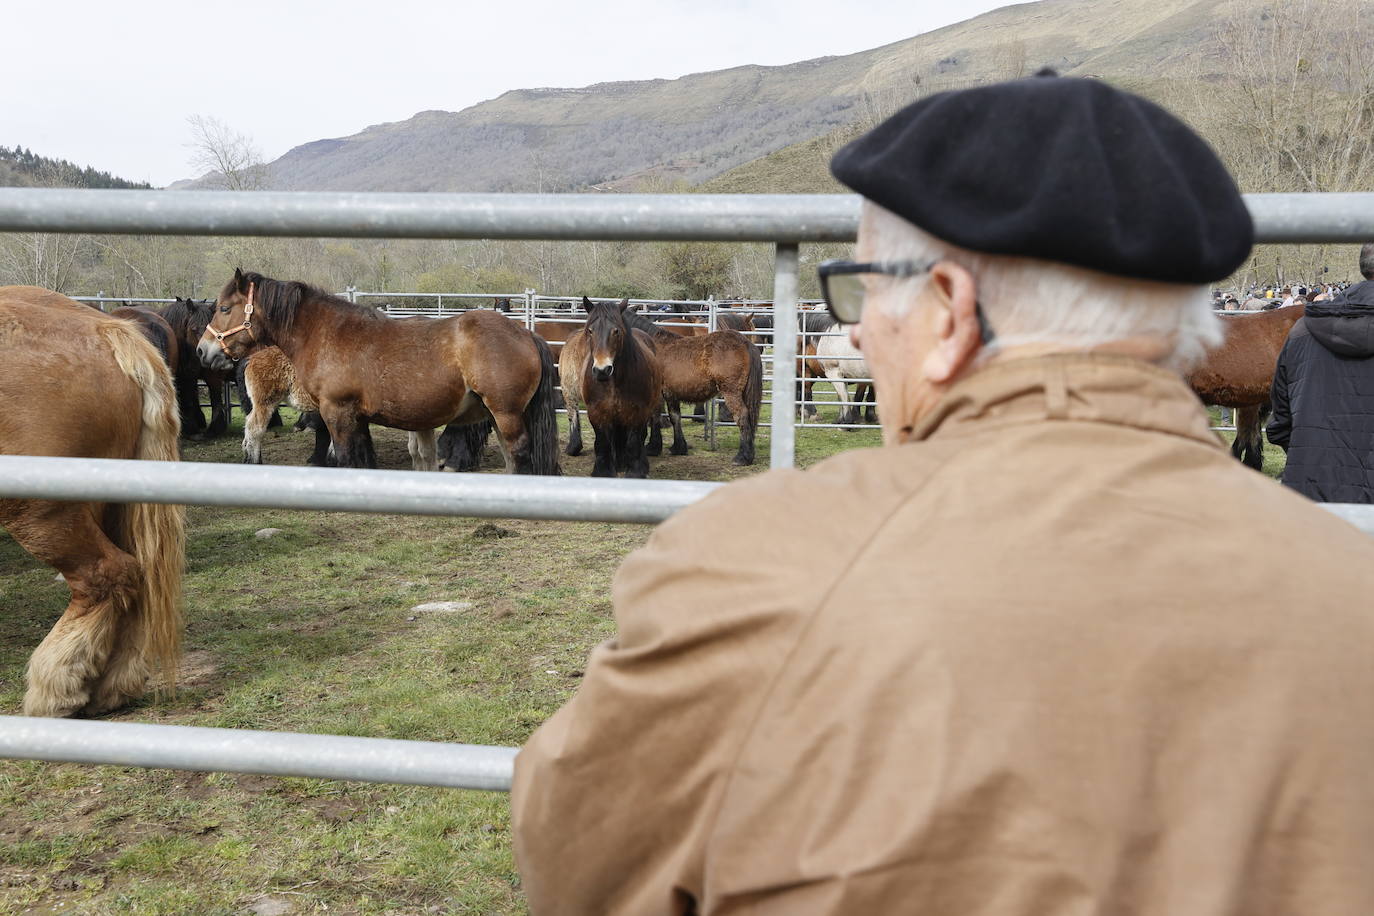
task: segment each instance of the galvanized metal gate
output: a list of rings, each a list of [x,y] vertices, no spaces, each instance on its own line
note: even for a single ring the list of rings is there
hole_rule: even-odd
[[[793,389],[796,365],[799,244],[854,240],[860,200],[847,195],[553,195],[108,191],[0,188],[0,231],[344,237],[773,242],[775,253],[771,465],[786,468],[794,463]],[[459,516],[655,523],[718,486],[700,482],[569,479],[190,464],[150,466],[146,462],[0,456],[0,497],[149,502]],[[120,723],[0,717],[0,757],[330,778],[495,790],[508,789],[515,749],[348,737]],[[1374,238],[1374,194],[1254,194],[1247,197],[1262,243],[1363,242]],[[1372,506],[1327,506],[1368,534],[1374,534]]]

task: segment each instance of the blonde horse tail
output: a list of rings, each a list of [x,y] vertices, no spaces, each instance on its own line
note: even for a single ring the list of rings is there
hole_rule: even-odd
[[[185,554],[184,510],[182,506],[144,503],[129,503],[110,507],[115,511],[112,539],[139,563],[140,573],[133,626],[140,639],[144,664],[161,674],[161,687],[167,691],[175,687],[180,657],[183,626],[182,605],[182,578]],[[101,327],[119,368],[139,387],[142,395],[141,427],[135,457],[140,460],[177,461],[180,421],[174,382],[165,363],[133,326],[120,322]]]

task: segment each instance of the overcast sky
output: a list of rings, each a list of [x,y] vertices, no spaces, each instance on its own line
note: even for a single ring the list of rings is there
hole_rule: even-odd
[[[304,142],[353,134],[372,124],[401,120],[426,109],[460,110],[513,88],[576,87],[604,81],[664,78],[746,64],[781,64],[878,47],[1009,4],[1004,0],[632,0],[242,0],[221,4],[152,0],[4,4],[5,47],[0,59],[0,144],[97,167],[125,178],[163,185],[190,176],[188,115],[214,116],[253,138],[269,160]]]

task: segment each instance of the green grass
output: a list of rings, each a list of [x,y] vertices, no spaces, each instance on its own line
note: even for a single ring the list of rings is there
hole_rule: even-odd
[[[180,689],[171,697],[146,699],[112,719],[510,745],[519,744],[575,690],[589,649],[613,634],[608,583],[621,558],[647,538],[648,527],[598,524],[446,519],[190,507],[188,513],[186,664]],[[0,913],[232,914],[269,895],[288,901],[297,913],[517,913],[525,910],[510,848],[508,806],[504,795],[324,781],[0,761]],[[0,711],[17,713],[22,695],[24,663],[66,602],[66,588],[6,536],[0,538]],[[687,427],[693,454],[653,460],[651,476],[725,480],[757,472],[767,465],[768,436],[762,431],[756,468],[731,466],[737,432],[721,427],[716,452],[703,448],[699,424]],[[797,436],[798,463],[804,467],[844,448],[878,444],[877,431],[803,430]],[[270,434],[264,452],[272,463],[301,464],[311,448],[308,434]],[[238,421],[233,434],[219,441],[186,443],[187,461],[239,461]],[[409,467],[402,433],[374,430],[381,466]],[[415,614],[413,606],[442,599],[473,602],[466,613]],[[568,474],[587,475],[591,458],[565,459]],[[282,528],[274,539],[257,540],[255,530]]]

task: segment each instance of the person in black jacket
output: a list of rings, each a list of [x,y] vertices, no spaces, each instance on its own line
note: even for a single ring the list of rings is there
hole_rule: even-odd
[[[1307,304],[1305,315],[1293,327],[1279,357],[1271,389],[1273,414],[1267,430],[1269,441],[1283,448],[1288,455],[1281,482],[1318,502],[1374,503],[1374,279],[1351,287],[1334,300]]]

